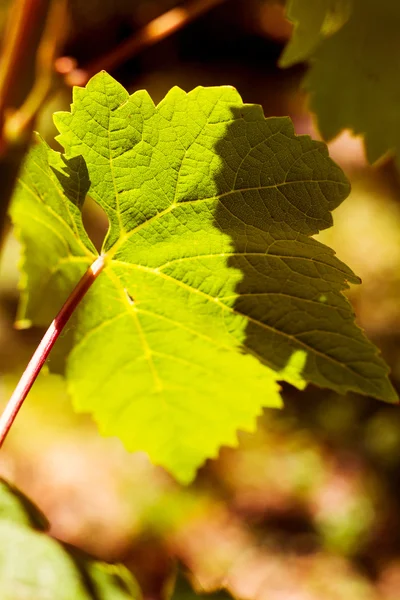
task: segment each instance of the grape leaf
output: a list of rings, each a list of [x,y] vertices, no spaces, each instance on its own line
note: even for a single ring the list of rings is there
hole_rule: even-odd
[[[12,207],[12,216],[17,224],[22,223],[21,234],[25,251],[26,265],[22,275],[21,288],[30,291],[22,294],[17,317],[17,325],[21,328],[31,325],[31,318],[36,325],[48,325],[57,310],[61,306],[76,283],[93,261],[97,252],[88,237],[82,224],[81,209],[89,187],[87,168],[82,158],[78,157],[68,161],[58,153],[51,151],[41,140],[31,149],[23,178],[19,181],[18,200]]]
[[[243,104],[237,92],[230,87],[198,88],[187,94],[175,87],[157,107],[145,91],[130,94],[106,73],[99,73],[83,88],[75,88],[71,112],[54,115],[66,157],[57,156],[41,141],[28,158],[12,212],[22,242],[28,249],[23,262],[27,280],[22,318],[35,323],[50,318],[66,289],[96,255],[86,235],[81,236],[79,209],[84,189],[106,211],[110,224],[103,248],[106,266],[78,310],[74,346],[68,358],[67,375],[75,409],[92,413],[103,433],[119,436],[129,450],[145,450],[154,462],[167,467],[181,482],[189,482],[204,459],[216,454],[221,444],[234,444],[237,428],[251,430],[262,406],[281,406],[277,380],[285,380],[301,388],[310,382],[342,392],[350,389],[391,401],[397,397],[387,378],[387,367],[355,324],[351,306],[340,291],[359,279],[335,257],[333,251],[309,236],[332,224],[331,211],[348,195],[349,185],[341,170],[329,159],[326,146],[305,136],[295,137],[289,118],[265,119],[260,106]],[[48,264],[32,249],[46,236]],[[39,215],[35,223],[25,224],[27,214]],[[43,289],[55,290],[44,299]]]
[[[137,585],[128,570],[121,565],[111,565],[97,561],[69,546],[64,545],[41,531],[45,518],[29,499],[5,481],[0,480],[0,535],[2,542],[0,546],[0,587],[2,600],[71,600],[120,600],[139,599],[140,595]]]
[[[279,60],[280,67],[288,67],[296,63],[307,60],[312,54],[323,39],[339,30],[350,17],[352,5],[352,0],[289,0],[286,10],[287,18],[294,23],[294,31]]]
[[[308,60],[319,44],[325,37],[332,35],[342,27],[350,17],[352,5],[352,0],[289,0],[286,10],[286,17],[295,24],[292,36],[282,54],[279,60],[280,67],[289,67],[296,63]]]
[[[311,38],[317,41],[311,45],[305,42],[312,17],[309,0],[294,0],[289,7],[290,12],[298,4],[295,18],[298,23],[297,31],[302,33],[302,42],[296,35],[281,59],[282,67],[310,57],[310,68],[305,77],[304,86],[310,93],[310,106],[316,115],[319,129],[325,140],[331,140],[345,128],[364,136],[367,157],[370,162],[374,162],[388,152],[394,153],[398,165],[400,154],[400,114],[398,108],[400,93],[400,37],[398,33],[400,26],[400,3],[384,0],[378,3],[374,0],[351,0],[351,11],[346,7],[342,14],[342,26],[332,35],[325,37],[319,34],[315,37],[314,23],[311,28]],[[301,46],[301,51],[293,51],[293,46]]]

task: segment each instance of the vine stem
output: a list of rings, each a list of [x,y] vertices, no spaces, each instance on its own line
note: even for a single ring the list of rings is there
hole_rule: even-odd
[[[66,83],[71,86],[84,86],[91,77],[101,70],[111,71],[146,48],[171,35],[199,17],[206,12],[227,0],[191,0],[185,4],[175,7],[156,18],[136,32],[129,38],[109,53],[97,58],[85,67],[77,68],[64,72]],[[61,67],[60,73],[69,59],[65,57],[58,63]],[[70,61],[71,67],[74,62]]]
[[[60,80],[54,69],[54,63],[65,34],[65,24],[67,12],[67,0],[14,0],[10,8],[0,56],[0,244],[4,241],[8,209],[19,171],[30,142],[35,120],[41,108]]]
[[[5,409],[0,418],[0,447],[2,446],[26,397],[34,383],[41,369],[60,334],[80,302],[103,269],[105,264],[105,255],[100,255],[93,263],[85,273],[68,298],[58,314],[52,322],[33,355],[7,404]]]

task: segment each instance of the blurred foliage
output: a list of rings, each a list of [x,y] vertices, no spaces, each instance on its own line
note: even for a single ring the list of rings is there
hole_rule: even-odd
[[[191,488],[182,489],[142,454],[128,454],[117,439],[101,439],[89,418],[73,414],[63,379],[44,373],[33,389],[0,455],[0,473],[34,499],[51,523],[50,534],[106,561],[124,562],[136,575],[146,599],[164,599],[179,562],[190,575],[191,585],[198,594],[225,588],[236,598],[252,600],[399,600],[400,592],[400,414],[398,408],[356,396],[342,397],[311,387],[301,394],[286,386],[284,412],[266,411],[255,435],[241,434],[238,450],[223,449],[218,460],[208,462]],[[262,103],[266,115],[291,115],[299,133],[315,133],[303,92],[298,88],[305,67],[280,71],[275,65],[292,28],[284,19],[281,1],[229,0],[180,31],[136,56],[112,73],[131,91],[145,87],[157,102],[175,84],[188,90],[198,85],[233,84],[246,102]],[[361,140],[345,134],[331,144],[331,155],[343,166],[353,185],[352,195],[334,214],[335,226],[318,238],[335,248],[339,256],[361,276],[364,283],[348,291],[360,324],[381,349],[392,370],[392,380],[399,387],[400,377],[399,249],[400,229],[400,181],[391,161],[373,169],[366,164]],[[86,3],[74,0],[65,51],[83,64],[109,50],[171,5],[157,0],[138,2],[102,0]],[[18,300],[17,279],[18,243],[10,236],[0,264],[0,402],[4,405],[39,338],[41,330],[17,332],[12,326]],[[47,140],[54,137],[50,114],[69,107],[71,91],[62,87],[44,109],[37,127]],[[101,241],[107,224],[103,213],[88,205],[86,216],[92,238]],[[185,599],[193,592],[181,591]]]
[[[398,100],[400,91],[398,75],[400,68],[399,38],[400,14],[399,3],[392,0],[382,0],[379,4],[374,0],[288,0],[288,14],[295,24],[294,34],[280,61],[284,67],[305,59],[310,60],[310,68],[303,84],[310,94],[310,105],[316,116],[320,130],[326,140],[331,140],[346,128],[364,136],[367,155],[372,163],[388,153],[394,155],[398,167],[400,150]]]
[[[178,573],[177,579],[173,582],[174,586],[173,592],[171,596],[171,600],[194,600],[197,598],[201,600],[228,600],[232,597],[222,589],[212,594],[202,594],[200,590],[194,590],[187,580],[183,577],[181,573]]]
[[[0,479],[0,534],[3,541],[0,548],[0,587],[3,600],[36,600],[40,598],[57,598],[61,600],[73,598],[77,600],[126,600],[140,598],[139,590],[128,570],[120,565],[113,565],[97,562],[80,552],[57,542],[43,533],[48,527],[47,521],[30,500],[4,481]]]

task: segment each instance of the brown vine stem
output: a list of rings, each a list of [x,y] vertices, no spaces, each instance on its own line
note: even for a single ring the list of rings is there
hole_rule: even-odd
[[[206,12],[227,0],[192,0],[185,5],[174,8],[166,12],[153,20],[135,33],[128,39],[108,54],[96,59],[83,68],[75,68],[65,74],[65,80],[67,84],[71,86],[75,85],[84,86],[91,77],[101,70],[111,71],[149,46],[169,36]]]
[[[9,11],[1,56],[0,71],[0,131],[2,131],[6,116],[6,110],[10,108],[14,103],[15,89],[18,79],[24,73],[23,68],[30,64],[29,59],[29,52],[35,51],[32,39],[34,30],[40,26],[40,20],[47,11],[49,4],[49,0],[14,0]]]
[[[67,0],[14,0],[10,8],[0,59],[0,179],[1,183],[0,196],[0,251],[6,222],[6,215],[21,164],[29,145],[36,116],[53,88],[55,79],[54,61],[65,33]]]
[[[3,413],[0,418],[0,447],[2,446],[26,397],[35,381],[50,352],[63,329],[78,305],[103,269],[105,264],[105,255],[100,255],[93,263],[83,276],[49,327],[36,350],[9,400]]]
[[[67,0],[52,0],[48,12],[46,22],[41,40],[36,53],[35,76],[34,84],[21,107],[9,115],[4,126],[5,137],[11,142],[19,137],[33,125],[34,120],[51,93],[56,87],[54,63],[60,46],[65,36],[65,23],[67,15]]]

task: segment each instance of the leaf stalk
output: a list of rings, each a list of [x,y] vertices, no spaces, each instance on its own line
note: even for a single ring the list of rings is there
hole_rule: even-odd
[[[7,404],[5,409],[0,418],[0,449],[3,444],[7,436],[26,397],[34,383],[51,350],[68,321],[87,292],[104,268],[105,262],[105,255],[100,255],[89,268],[83,276],[66,301],[58,314],[50,325],[33,355]]]

